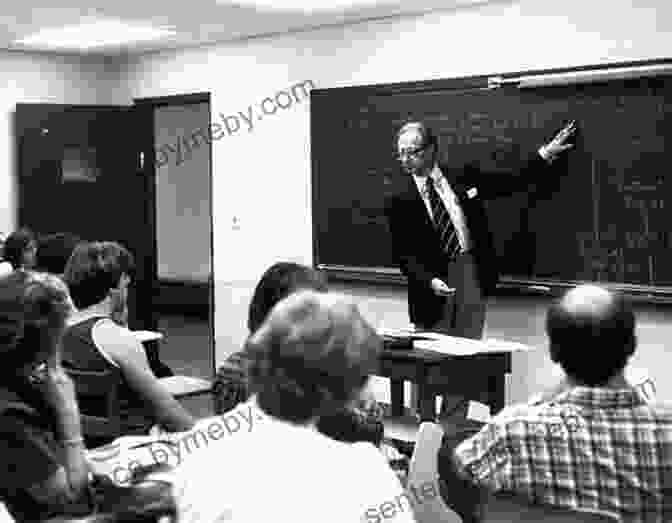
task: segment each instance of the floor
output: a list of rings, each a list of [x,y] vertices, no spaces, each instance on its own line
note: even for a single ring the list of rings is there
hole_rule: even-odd
[[[185,316],[174,314],[162,314],[159,320],[159,331],[165,335],[160,344],[159,354],[161,361],[170,367],[177,374],[212,379],[213,375],[214,348],[208,320],[193,316]],[[197,418],[213,415],[212,399],[209,395],[183,400],[184,406]]]
[[[211,337],[210,326],[207,320],[196,317],[163,314],[159,320],[159,331],[165,336],[160,344],[160,359],[166,364],[171,367],[176,374],[182,374],[209,379],[213,377],[213,354],[214,348]]]

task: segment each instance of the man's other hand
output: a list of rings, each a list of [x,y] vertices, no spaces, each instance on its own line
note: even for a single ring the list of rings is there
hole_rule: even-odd
[[[453,296],[455,293],[455,288],[450,287],[442,280],[438,278],[433,278],[430,283],[431,287],[435,294],[443,296]]]

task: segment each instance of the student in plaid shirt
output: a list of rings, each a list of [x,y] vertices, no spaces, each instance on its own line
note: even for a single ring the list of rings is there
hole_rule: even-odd
[[[549,309],[546,321],[551,359],[562,367],[566,381],[551,392],[523,405],[506,408],[477,434],[461,444],[451,454],[443,453],[439,456],[440,475],[452,482],[446,496],[453,500],[460,487],[469,492],[512,494],[531,504],[541,504],[569,509],[607,512],[625,522],[672,522],[672,405],[646,404],[644,398],[624,379],[624,369],[636,346],[634,313],[623,299],[599,287],[585,284],[570,291]]]

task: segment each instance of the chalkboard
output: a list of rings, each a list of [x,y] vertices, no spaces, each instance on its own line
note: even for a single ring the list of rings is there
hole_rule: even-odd
[[[672,176],[665,144],[672,146],[672,77],[661,76],[582,84],[521,89],[515,86],[487,88],[487,77],[393,85],[312,90],[311,95],[311,137],[314,239],[314,258],[319,267],[370,279],[396,279],[399,274],[391,254],[389,234],[382,208],[386,192],[393,191],[402,175],[395,154],[394,134],[405,121],[421,120],[433,127],[439,138],[440,161],[456,168],[473,163],[493,173],[515,170],[522,160],[550,138],[569,119],[578,119],[580,129],[575,148],[536,189],[488,202],[487,210],[504,279],[528,285],[540,282],[570,284],[580,281],[602,282],[640,292],[672,293]]]

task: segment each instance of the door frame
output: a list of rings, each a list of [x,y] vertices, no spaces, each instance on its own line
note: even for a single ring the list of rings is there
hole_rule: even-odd
[[[151,182],[151,196],[148,200],[148,214],[151,221],[153,231],[152,238],[152,256],[154,280],[158,293],[160,282],[158,271],[158,248],[156,214],[157,210],[156,191],[156,159],[154,117],[155,110],[161,107],[170,106],[181,106],[207,103],[210,109],[208,113],[208,130],[211,129],[212,116],[211,109],[211,92],[198,92],[194,93],[155,97],[133,98],[134,105],[142,115],[143,127],[147,121],[151,121],[151,125],[147,127],[150,131],[146,137],[143,132],[143,142],[141,150],[145,152],[145,160],[143,169],[145,178]],[[216,372],[216,366],[214,317],[214,227],[213,212],[214,208],[213,199],[213,166],[212,141],[209,139],[209,178],[208,182],[210,195],[208,209],[210,220],[210,274],[208,284],[208,326],[210,338],[210,346],[211,368],[214,376]]]

